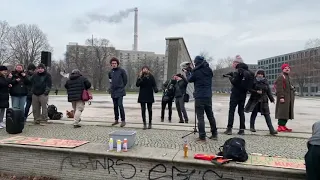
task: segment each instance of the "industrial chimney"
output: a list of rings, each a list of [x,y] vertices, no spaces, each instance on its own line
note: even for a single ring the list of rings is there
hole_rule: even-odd
[[[138,7],[134,8],[134,41],[133,50],[136,51],[138,50],[138,8],[136,8]]]

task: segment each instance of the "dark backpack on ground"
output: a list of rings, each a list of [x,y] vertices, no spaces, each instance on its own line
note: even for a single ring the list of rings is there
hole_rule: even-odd
[[[48,117],[52,120],[59,120],[63,117],[63,113],[57,111],[57,107],[54,105],[49,105],[47,108],[48,113]]]
[[[233,137],[235,138],[231,138],[225,141],[224,145],[219,148],[220,152],[218,154],[219,156],[223,156],[223,158],[227,159],[231,159],[234,161],[240,162],[244,162],[247,161],[248,157],[248,155],[245,148],[245,140],[241,138]]]

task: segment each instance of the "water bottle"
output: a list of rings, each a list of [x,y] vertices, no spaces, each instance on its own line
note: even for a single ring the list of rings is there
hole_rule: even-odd
[[[121,140],[117,140],[117,152],[121,152],[121,148],[122,150],[121,145]]]
[[[128,144],[128,140],[125,138],[123,142],[123,151],[126,152],[127,152]]]
[[[113,147],[114,149],[113,144],[113,138],[110,138],[109,141],[109,151],[113,151]]]

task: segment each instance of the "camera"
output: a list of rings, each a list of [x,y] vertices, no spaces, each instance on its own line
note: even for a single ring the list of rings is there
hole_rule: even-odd
[[[235,72],[230,72],[226,74],[223,74],[223,77],[233,77],[234,73]]]

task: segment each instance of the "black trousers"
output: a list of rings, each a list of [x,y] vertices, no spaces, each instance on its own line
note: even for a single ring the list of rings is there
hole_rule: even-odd
[[[217,134],[216,120],[215,120],[212,108],[212,99],[210,98],[206,98],[208,99],[195,99],[195,106],[196,114],[198,122],[199,138],[201,139],[205,139],[206,135],[205,129],[204,114],[205,112],[207,117],[207,118],[209,121],[209,122],[211,129],[211,133],[214,134],[212,135]]]
[[[305,156],[305,162],[306,168],[307,180],[320,180],[320,146],[312,145],[308,143],[308,151]]]
[[[252,113],[251,112],[250,121],[250,128],[256,129],[255,128],[255,121],[259,110],[261,106],[261,105],[259,102],[255,107]],[[267,125],[269,129],[269,131],[274,131],[274,127],[273,127],[271,118],[270,114],[264,114],[265,120]]]
[[[32,104],[32,98],[28,98],[27,96],[26,106],[25,104],[24,117],[26,122],[30,109],[30,108]]]
[[[161,104],[161,119],[164,119],[165,110],[167,105],[168,105],[168,120],[171,121],[172,115],[172,102],[173,104],[172,100],[168,100],[170,101],[162,101]]]
[[[231,94],[229,105],[228,123],[227,128],[233,129],[234,117],[236,107],[238,107],[238,112],[240,120],[240,130],[242,130],[246,129],[245,124],[245,117],[244,108],[245,104],[246,96],[243,98],[238,98]]]
[[[118,121],[119,119],[119,112],[120,110],[121,121],[125,121],[125,114],[123,104],[123,97],[118,97],[120,98],[111,98],[113,99],[114,109],[115,120]]]
[[[146,122],[146,106],[147,106],[149,118],[149,123],[153,122],[152,121],[152,103],[140,103],[141,107],[141,111],[143,123],[145,124]]]

